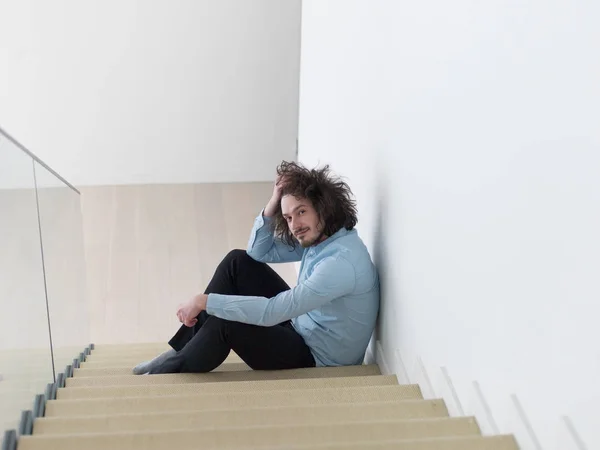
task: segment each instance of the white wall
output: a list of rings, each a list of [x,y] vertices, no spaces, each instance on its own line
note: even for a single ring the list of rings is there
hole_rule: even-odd
[[[393,361],[397,349],[409,369],[421,358],[430,374],[444,365],[451,375],[460,398],[468,405],[472,380],[478,381],[500,432],[515,432],[511,394],[517,395],[543,448],[557,448],[558,435],[566,433],[560,416],[568,415],[590,448],[600,448],[597,407],[600,397],[599,302],[600,242],[600,30],[600,4],[592,2],[498,1],[478,2],[474,0],[405,2],[305,0],[303,5],[299,136],[301,161],[308,165],[331,163],[334,170],[346,176],[357,197],[360,215],[358,231],[370,248],[382,275],[383,301],[378,337],[388,361]]]
[[[140,1],[132,0],[79,1],[0,0],[0,126],[74,185],[264,181],[273,179],[275,166],[283,159],[294,159],[297,133],[300,19],[300,0],[219,0]]]

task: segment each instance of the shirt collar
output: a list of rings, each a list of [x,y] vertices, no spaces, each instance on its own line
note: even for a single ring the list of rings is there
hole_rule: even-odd
[[[335,233],[334,234],[318,244],[309,248],[313,249],[314,253],[318,253],[324,248],[331,243],[340,238],[347,235],[350,232],[345,228],[343,227],[340,229]]]

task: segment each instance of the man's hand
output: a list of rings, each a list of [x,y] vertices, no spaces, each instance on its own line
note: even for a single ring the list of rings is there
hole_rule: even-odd
[[[204,310],[206,310],[208,295],[204,294],[200,294],[193,297],[187,302],[181,305],[180,306],[177,312],[177,316],[179,320],[183,324],[188,327],[193,327],[198,321],[196,317]]]
[[[285,180],[280,174],[276,180],[274,187],[272,196],[267,205],[265,209],[263,214],[267,217],[271,217],[275,215],[279,209],[282,196],[282,191],[285,186]]]

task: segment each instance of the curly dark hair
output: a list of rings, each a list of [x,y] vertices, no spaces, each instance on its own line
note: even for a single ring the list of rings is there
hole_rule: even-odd
[[[323,233],[328,236],[332,235],[343,227],[350,231],[358,224],[356,204],[351,190],[347,183],[331,175],[329,165],[323,167],[310,170],[295,162],[283,161],[277,168],[277,173],[283,181],[282,196],[291,195],[297,198],[305,198],[310,200],[320,219],[320,224],[324,224]],[[273,220],[273,229],[275,236],[294,249],[297,243],[282,214],[281,204]]]

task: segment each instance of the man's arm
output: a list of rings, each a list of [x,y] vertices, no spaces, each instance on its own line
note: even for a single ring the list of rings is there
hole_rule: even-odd
[[[355,276],[354,267],[343,257],[338,256],[327,258],[320,262],[315,268],[310,277],[293,288],[270,298],[251,296],[238,296],[215,294],[210,294],[202,298],[202,307],[211,315],[229,320],[262,326],[272,326],[308,312],[330,302],[335,299],[353,292],[355,285]]]
[[[280,240],[275,238],[271,229],[271,224],[272,218],[265,215],[264,211],[255,219],[254,226],[251,232],[247,248],[247,254],[257,261],[267,263],[280,263],[301,261],[304,250],[298,243],[294,249],[284,243]]]
[[[272,196],[267,205],[256,219],[248,242],[247,251],[248,255],[257,261],[267,263],[272,263],[295,262],[301,260],[303,253],[303,248],[298,245],[294,248],[275,238],[271,229],[272,220],[280,207],[283,186],[285,181],[279,176],[275,183]]]

